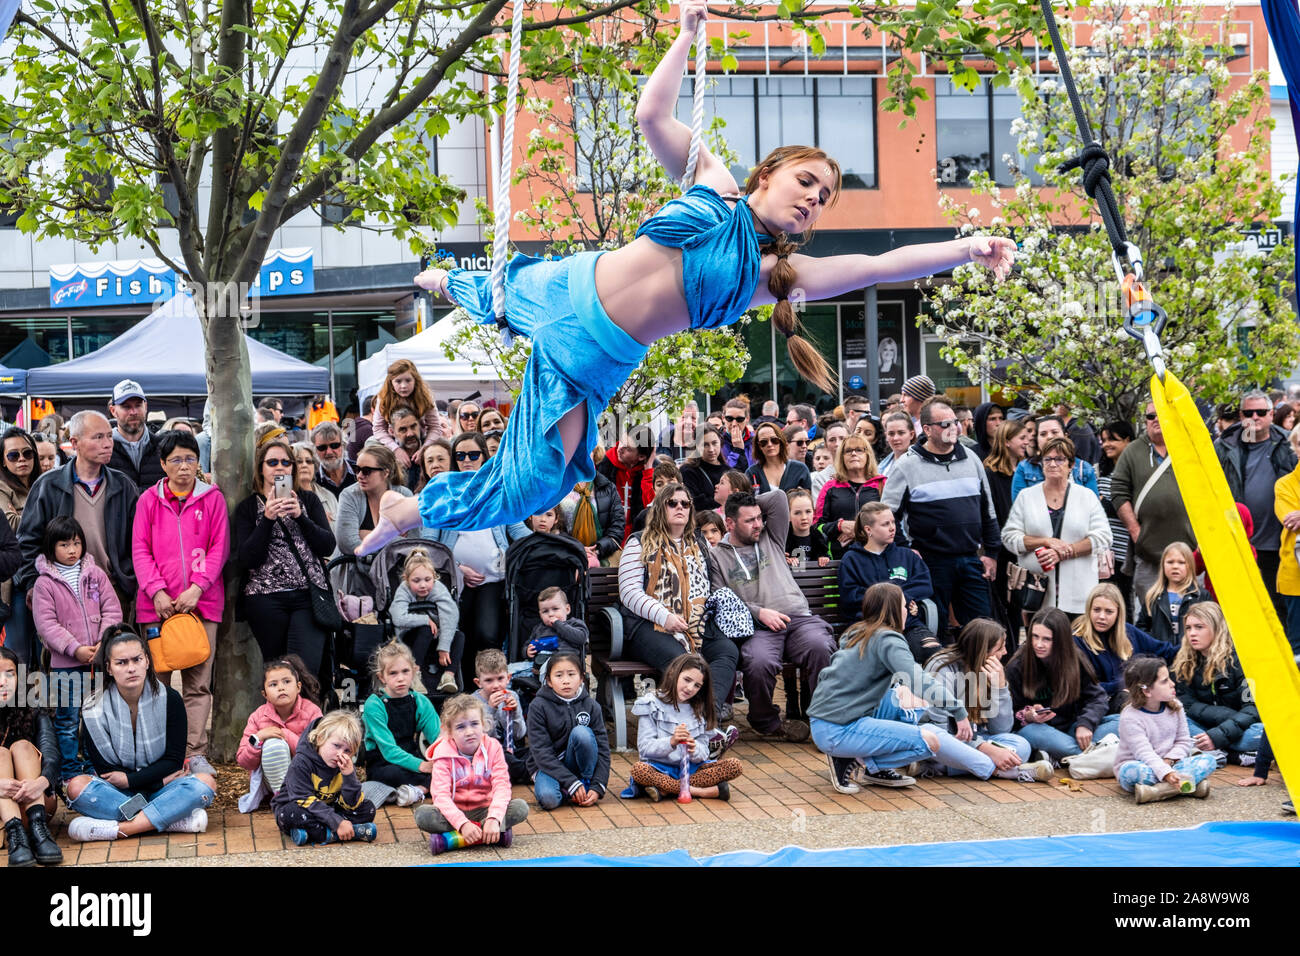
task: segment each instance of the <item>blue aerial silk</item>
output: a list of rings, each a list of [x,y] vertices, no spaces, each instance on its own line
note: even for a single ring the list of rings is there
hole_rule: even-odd
[[[0,40],[3,40],[12,21],[19,8],[19,0],[0,0]]]
[[[1300,140],[1300,12],[1297,8],[1296,0],[1261,0],[1261,6],[1268,30],[1286,79],[1292,123]],[[1296,194],[1296,205],[1293,216],[1293,223],[1300,223],[1300,188]],[[1300,273],[1300,244],[1296,244],[1297,272]]]

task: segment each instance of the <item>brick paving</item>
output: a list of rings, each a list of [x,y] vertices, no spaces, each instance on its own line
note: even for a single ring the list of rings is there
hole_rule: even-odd
[[[1057,784],[1021,783],[997,779],[982,781],[970,777],[922,779],[916,786],[902,789],[868,788],[854,795],[838,794],[829,783],[825,759],[811,744],[790,744],[743,738],[730,752],[744,763],[746,774],[732,784],[732,801],[700,800],[683,806],[674,801],[622,800],[616,796],[626,781],[636,753],[612,754],[611,792],[593,808],[579,809],[567,806],[548,813],[538,807],[529,788],[515,787],[514,795],[530,802],[530,817],[515,830],[519,836],[746,821],[789,820],[801,814],[812,817],[954,808],[959,809],[1095,799],[1110,796],[1132,803],[1112,779],[1082,782],[1077,793]],[[255,813],[210,812],[207,833],[154,835],[108,843],[79,844],[69,840],[65,832],[66,808],[56,819],[56,836],[65,853],[65,866],[227,856],[277,850],[293,855],[311,851],[295,847],[281,835],[267,806]],[[379,843],[422,843],[425,838],[415,826],[410,808],[382,807],[377,818]],[[1228,787],[1251,770],[1230,765],[1212,776],[1213,787]],[[1275,771],[1267,794],[1271,805],[1282,800]],[[918,826],[914,842],[926,842],[934,837]],[[7,854],[0,851],[0,865],[7,863]],[[1163,826],[1153,815],[1151,827]]]

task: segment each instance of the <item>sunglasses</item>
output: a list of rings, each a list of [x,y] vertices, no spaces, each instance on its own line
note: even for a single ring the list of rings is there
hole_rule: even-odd
[[[14,462],[21,460],[32,460],[34,456],[33,452],[29,449],[24,449],[7,452],[5,456],[7,461]]]
[[[334,442],[324,443],[315,445],[316,450],[320,453],[324,453],[328,450],[337,450],[342,447],[342,443],[339,440]]]
[[[1157,413],[1149,413],[1144,416],[1147,421],[1157,421],[1158,417]]]
[[[779,447],[780,443],[777,439],[771,438],[759,440],[758,444],[761,447]]]
[[[264,459],[264,464],[273,467],[291,467],[294,463],[292,460],[284,458],[269,458]]]
[[[690,499],[672,499],[666,502],[666,507],[675,508],[681,508],[688,509],[692,507],[692,503]]]
[[[793,440],[787,443],[791,445],[804,446],[806,447],[810,442],[806,439],[802,440]]]
[[[465,412],[461,411],[463,412],[459,412],[459,418],[463,420],[473,419],[477,417],[479,413],[477,412]]]
[[[1242,409],[1241,413],[1243,417],[1264,417],[1269,416],[1273,413],[1268,409]]]
[[[958,425],[956,418],[951,420],[941,421],[926,423],[928,427],[930,426],[945,429]]]
[[[725,420],[729,422],[736,423],[742,423],[747,419],[743,416],[725,416]]]
[[[474,462],[478,461],[482,455],[482,452],[477,450],[470,452],[457,452],[455,456],[456,460],[459,462],[469,461]]]
[[[353,472],[362,477],[368,477],[372,474],[377,473],[387,473],[387,469],[383,467],[373,466],[356,466]]]

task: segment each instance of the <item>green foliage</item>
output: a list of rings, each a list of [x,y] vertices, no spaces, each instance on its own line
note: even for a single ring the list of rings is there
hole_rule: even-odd
[[[1091,55],[1071,59],[1094,133],[1112,156],[1112,183],[1132,240],[1143,251],[1149,288],[1170,319],[1162,338],[1169,366],[1202,400],[1221,401],[1239,393],[1247,383],[1268,383],[1300,363],[1300,339],[1291,305],[1293,249],[1290,239],[1271,249],[1256,250],[1244,235],[1252,224],[1267,226],[1280,209],[1281,192],[1268,173],[1269,130],[1267,78],[1261,74],[1233,87],[1229,69],[1231,49],[1218,43],[1231,32],[1210,22],[1202,9],[1166,1],[1154,6],[1093,5]],[[1134,418],[1152,372],[1141,346],[1123,332],[1111,250],[1094,203],[1083,195],[1078,172],[1060,174],[1055,168],[1083,145],[1058,79],[1019,73],[1016,81],[1033,93],[1014,129],[1023,156],[1036,156],[1047,188],[1034,188],[1022,173],[1012,190],[999,189],[986,175],[973,177],[974,194],[991,199],[995,216],[990,223],[949,193],[940,202],[964,234],[977,230],[1015,236],[1020,245],[1018,268],[1008,281],[994,286],[985,270],[964,266],[954,271],[954,282],[931,291],[929,298],[940,333],[947,337],[944,355],[977,382],[986,374],[1006,381],[1009,390],[1030,392],[1040,404],[1065,403],[1095,421]]]

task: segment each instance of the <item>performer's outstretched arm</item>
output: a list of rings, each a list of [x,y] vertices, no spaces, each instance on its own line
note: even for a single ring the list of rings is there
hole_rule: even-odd
[[[802,292],[803,298],[809,301],[831,298],[883,282],[911,281],[970,262],[976,262],[992,270],[997,281],[1003,279],[1009,274],[1014,259],[1015,242],[1005,237],[973,236],[942,242],[917,244],[898,248],[877,256],[861,255],[839,255],[820,258],[796,254],[789,258],[797,273],[795,292]],[[767,274],[775,260],[772,255],[764,258],[762,278],[750,305],[770,304],[775,301],[767,286]]]
[[[690,127],[673,117],[698,19],[708,15],[704,0],[687,0],[681,4],[681,25],[678,36],[646,82],[639,100],[636,115],[638,125],[657,160],[674,179],[680,179],[685,171],[691,135]],[[724,195],[738,193],[738,187],[734,178],[726,167],[701,144],[695,183],[707,185]]]

